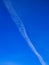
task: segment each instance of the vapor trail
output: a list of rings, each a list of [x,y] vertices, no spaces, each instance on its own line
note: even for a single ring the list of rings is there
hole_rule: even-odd
[[[41,64],[42,65],[46,65],[46,64],[41,55],[39,54],[34,46],[31,41],[27,34],[26,30],[22,22],[22,21],[17,14],[13,8],[11,4],[10,0],[3,0],[4,3],[9,12],[12,19],[18,28],[20,32],[23,37],[27,42],[31,49],[37,57],[39,60]]]

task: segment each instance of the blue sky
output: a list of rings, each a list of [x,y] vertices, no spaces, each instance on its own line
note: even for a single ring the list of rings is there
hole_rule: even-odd
[[[22,1],[18,0],[11,0],[11,2],[13,6],[13,7],[21,19],[24,24],[29,37],[30,37],[31,40],[37,50],[41,55],[47,64],[49,65],[49,3],[48,5],[49,1],[47,0],[39,0],[41,1],[35,0],[20,0]],[[0,62],[14,62],[19,65],[41,65],[38,59],[34,53],[32,51],[25,40],[24,40],[19,31],[16,25],[11,18],[9,13],[4,4],[3,1],[0,1]]]

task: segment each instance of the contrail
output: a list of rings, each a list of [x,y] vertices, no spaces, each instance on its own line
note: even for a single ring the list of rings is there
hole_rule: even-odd
[[[42,57],[38,52],[32,43],[30,39],[27,34],[25,27],[22,22],[22,21],[15,11],[11,4],[10,0],[3,0],[4,3],[9,12],[12,19],[14,23],[15,23],[19,30],[24,39],[26,40],[31,49],[32,50],[39,60],[41,64],[42,65],[46,65],[46,64]]]

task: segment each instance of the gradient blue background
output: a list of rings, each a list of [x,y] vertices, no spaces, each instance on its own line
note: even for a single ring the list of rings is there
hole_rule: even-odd
[[[30,37],[30,39],[39,53],[40,53],[44,60],[49,65],[49,1],[47,0],[11,0],[12,5],[17,13],[18,15],[21,19],[24,24],[29,37]],[[12,20],[9,13],[4,4],[2,0],[0,0],[0,62],[15,62],[16,64],[23,65],[41,65],[38,59],[34,53],[32,51],[25,40],[24,40],[19,31],[16,25]]]

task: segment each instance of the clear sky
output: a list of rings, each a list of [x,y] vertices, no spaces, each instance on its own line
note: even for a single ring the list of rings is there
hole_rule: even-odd
[[[12,4],[13,7],[18,15],[21,19],[24,24],[29,37],[30,37],[30,39],[39,53],[40,53],[46,63],[49,65],[49,1],[47,0],[10,0]],[[41,65],[38,59],[35,54],[34,54],[30,48],[27,43],[21,35],[16,25],[11,18],[9,13],[4,4],[2,0],[0,0],[0,63],[4,63],[5,61],[5,63],[9,62],[16,63],[18,65]]]

